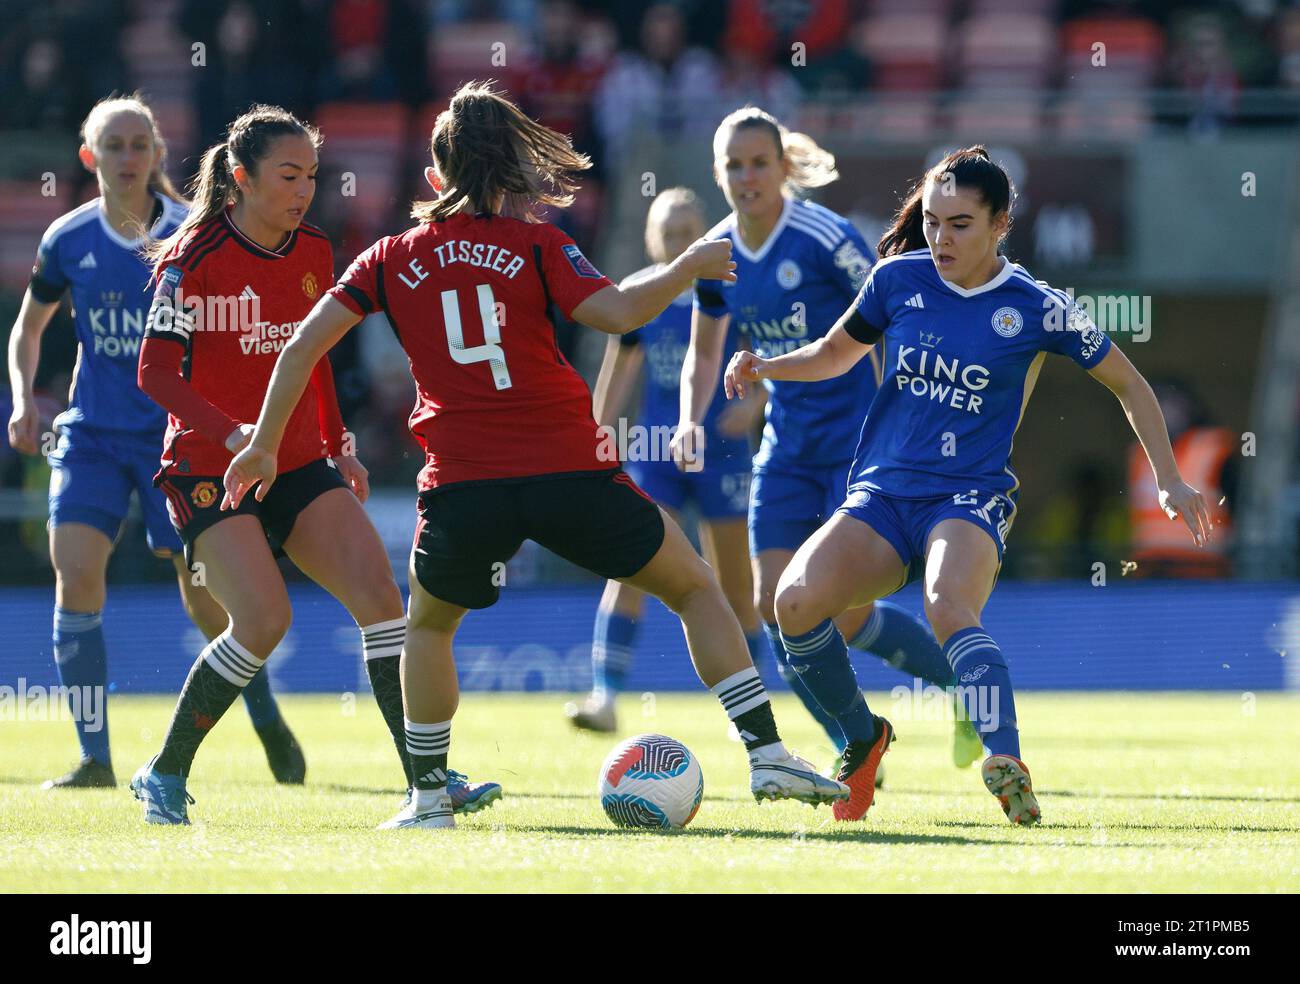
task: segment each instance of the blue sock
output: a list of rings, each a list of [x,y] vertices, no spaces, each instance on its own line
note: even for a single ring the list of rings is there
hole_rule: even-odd
[[[84,720],[85,714],[76,715],[75,724],[83,756],[88,756],[105,765],[111,765],[106,706],[107,683],[106,650],[102,627],[101,612],[79,613],[56,607],[54,616],[53,650],[60,681],[65,688],[100,688],[93,702],[104,711],[96,720]],[[83,709],[88,706],[88,697],[80,697],[78,704]]]
[[[871,615],[860,630],[848,643],[852,648],[876,655],[890,665],[908,674],[940,687],[947,688],[955,685],[955,677],[933,633],[927,624],[896,604],[885,601],[876,601]]]
[[[267,668],[264,664],[255,674],[243,690],[243,696],[250,719],[255,728],[260,728],[273,723],[280,718],[280,710],[271,689]]]
[[[981,627],[976,626],[959,630],[950,637],[943,649],[957,679],[957,692],[970,719],[979,733],[986,749],[991,753],[1020,757],[1019,739],[1013,691],[1006,661],[996,643]]]
[[[790,664],[803,684],[821,707],[834,718],[848,741],[874,742],[876,735],[875,720],[866,703],[847,655],[847,648],[843,638],[829,618],[810,631],[793,637],[782,632],[782,641]]]
[[[768,639],[779,673],[811,715],[823,729],[837,751],[842,751],[846,743],[843,731],[838,723],[818,702],[798,675],[790,665],[779,628],[764,622],[764,632]]]
[[[754,666],[758,670],[765,687],[770,690],[774,687],[773,670],[780,672],[782,665],[781,660],[770,658],[772,654],[771,648],[768,644],[762,631],[756,631],[745,636],[746,646]]]
[[[620,614],[599,609],[597,614],[594,627],[592,652],[593,692],[611,697],[623,689],[631,665],[635,640],[638,633],[637,620]]]

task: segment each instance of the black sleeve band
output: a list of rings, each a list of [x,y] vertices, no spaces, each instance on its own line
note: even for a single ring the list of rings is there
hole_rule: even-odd
[[[361,290],[353,285],[344,283],[340,285],[345,293],[354,300],[364,313],[369,314],[374,312],[374,307],[365,293]]]
[[[841,322],[849,336],[865,345],[874,345],[883,335],[883,331],[872,326],[862,317],[859,311],[855,309]]]
[[[41,278],[33,273],[29,285],[32,295],[37,301],[47,304],[57,302],[62,298],[65,288],[56,286]]]
[[[697,282],[695,289],[695,298],[701,307],[708,308],[716,308],[725,304],[723,296],[716,288]]]

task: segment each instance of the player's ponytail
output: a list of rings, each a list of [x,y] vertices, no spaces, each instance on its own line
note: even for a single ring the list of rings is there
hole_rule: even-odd
[[[467,82],[453,95],[449,107],[438,115],[431,137],[431,154],[441,185],[436,199],[413,202],[411,216],[423,222],[440,222],[463,210],[486,214],[499,213],[527,221],[541,221],[535,213],[538,204],[564,208],[572,203],[579,173],[591,167],[590,158],[575,151],[569,138],[529,118],[515,104],[494,89],[492,82]]]
[[[926,178],[922,177],[914,183],[908,192],[891,225],[882,236],[877,245],[877,255],[882,258],[927,247],[927,242],[924,235],[922,197]]]
[[[222,213],[229,205],[238,201],[240,192],[234,177],[234,168],[242,165],[250,175],[256,176],[260,162],[269,155],[272,142],[279,137],[292,135],[303,136],[319,147],[322,141],[319,131],[281,107],[256,105],[230,124],[225,140],[209,148],[202,156],[198,173],[190,186],[192,202],[188,216],[178,229],[165,241],[149,244],[143,254],[155,264],[192,231]]]
[[[130,112],[141,116],[149,125],[154,146],[160,153],[148,179],[148,190],[160,194],[182,204],[186,204],[185,199],[166,173],[167,146],[153,111],[140,93],[136,92],[126,96],[112,95],[101,100],[94,105],[83,122],[80,133],[83,145],[93,151],[105,126],[110,118],[120,112]]]
[[[726,145],[735,131],[747,128],[761,129],[772,137],[778,157],[788,161],[788,172],[783,188],[786,193],[801,196],[811,189],[828,185],[839,178],[834,156],[819,145],[808,135],[787,130],[775,117],[758,107],[746,106],[731,113],[724,119],[715,132],[713,144],[715,161],[725,159]]]
[[[957,187],[975,190],[981,201],[989,209],[991,221],[1005,211],[1009,216],[1015,197],[1015,192],[1007,172],[994,161],[984,145],[976,145],[949,154],[919,178],[910,188],[891,225],[879,240],[877,251],[880,258],[929,247],[924,234],[922,200],[927,181],[948,182]]]

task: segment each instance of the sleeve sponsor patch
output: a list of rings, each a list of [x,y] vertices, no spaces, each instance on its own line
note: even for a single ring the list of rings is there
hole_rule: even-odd
[[[576,244],[569,243],[562,246],[563,253],[578,276],[591,279],[601,279],[602,275],[584,255]]]
[[[155,293],[155,297],[169,298],[174,296],[183,276],[182,270],[175,266],[171,266],[164,270],[160,276],[158,286]]]
[[[1085,360],[1090,360],[1104,344],[1104,337],[1091,318],[1077,303],[1072,303],[1067,311],[1066,320],[1066,330],[1080,334],[1080,357]]]
[[[146,336],[172,336],[186,339],[194,332],[196,323],[195,312],[187,307],[178,287],[184,274],[179,268],[173,266],[166,269],[160,274],[158,283],[146,322]]]
[[[871,267],[871,263],[862,253],[851,239],[845,239],[843,243],[836,249],[833,255],[833,261],[836,267],[845,271],[854,289],[859,291],[865,282]]]

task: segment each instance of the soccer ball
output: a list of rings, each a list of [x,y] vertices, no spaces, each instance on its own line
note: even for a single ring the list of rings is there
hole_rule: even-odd
[[[696,757],[680,742],[661,734],[642,734],[622,742],[613,749],[603,764],[599,775],[598,788],[603,809],[613,823],[621,827],[660,829],[683,828],[695,817],[700,805],[704,788],[702,771]]]

